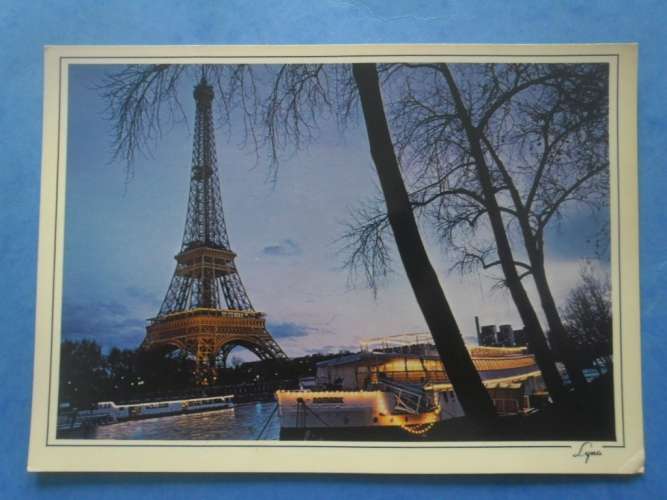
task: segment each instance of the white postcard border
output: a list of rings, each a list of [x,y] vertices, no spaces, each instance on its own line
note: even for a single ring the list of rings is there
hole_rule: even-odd
[[[46,47],[45,54],[43,146],[39,240],[33,400],[28,469],[34,471],[258,472],[411,473],[642,473],[644,460],[641,392],[636,108],[637,88],[637,45],[596,44],[592,45],[525,45],[241,46],[72,46]],[[66,171],[68,70],[70,64],[104,64],[178,62],[195,64],[217,62],[239,63],[318,62],[389,62],[411,60],[458,62],[512,61],[549,62],[608,62],[610,66],[610,122],[611,232],[612,250],[614,383],[617,439],[612,442],[597,442],[585,445],[601,452],[585,461],[575,456],[583,443],[564,441],[528,442],[430,442],[426,443],[198,441],[142,441],[72,440],[55,438],[59,356]]]

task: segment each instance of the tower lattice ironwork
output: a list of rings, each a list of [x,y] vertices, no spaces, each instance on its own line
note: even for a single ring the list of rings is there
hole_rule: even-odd
[[[149,320],[143,348],[163,346],[181,349],[195,357],[197,365],[197,376],[199,383],[208,384],[215,381],[215,362],[219,357],[224,364],[231,349],[240,345],[255,353],[261,359],[287,357],[267,330],[264,313],[255,311],[241,280],[234,262],[236,255],[230,247],[223,211],[220,182],[218,174],[212,111],[213,89],[203,76],[193,92],[196,105],[195,129],[187,217],[180,251],[175,257],[177,264],[169,287],[157,316]]]

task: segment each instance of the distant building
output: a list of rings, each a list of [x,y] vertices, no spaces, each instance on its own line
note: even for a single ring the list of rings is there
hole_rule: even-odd
[[[481,327],[478,334],[478,342],[480,346],[487,346],[491,347],[500,345],[498,343],[497,330],[496,325],[486,325]]]
[[[495,325],[485,325],[477,329],[478,342],[480,346],[493,347],[513,347],[518,346],[520,347],[527,346],[527,340],[524,329],[520,329],[514,330],[511,325],[507,324],[497,326]]]
[[[525,329],[518,329],[513,331],[514,335],[514,341],[516,346],[527,346],[528,342],[526,336]]]
[[[516,345],[514,331],[511,325],[507,324],[499,325],[499,329],[497,337],[499,345],[503,347],[512,347]]]

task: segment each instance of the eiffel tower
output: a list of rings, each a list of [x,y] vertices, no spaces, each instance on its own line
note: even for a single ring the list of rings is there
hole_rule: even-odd
[[[285,354],[267,330],[264,313],[255,311],[240,278],[234,260],[236,256],[230,247],[223,211],[220,184],[217,169],[215,140],[212,113],[213,89],[203,73],[201,80],[195,88],[196,118],[188,207],[181,250],[175,257],[177,264],[169,287],[157,316],[149,319],[142,347],[146,349],[161,347],[181,350],[195,357],[197,382],[202,385],[215,383],[215,359],[221,359],[224,366],[230,350],[239,345],[251,351],[261,359],[286,358]]]

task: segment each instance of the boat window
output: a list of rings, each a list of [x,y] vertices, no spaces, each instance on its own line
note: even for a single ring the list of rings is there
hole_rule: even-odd
[[[448,402],[448,395],[445,391],[443,394],[443,395],[445,402]]]

